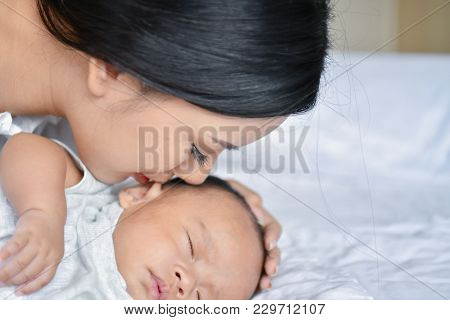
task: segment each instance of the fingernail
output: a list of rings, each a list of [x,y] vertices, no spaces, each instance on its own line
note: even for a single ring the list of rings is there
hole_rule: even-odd
[[[269,251],[275,248],[276,246],[276,241],[272,240],[273,241],[270,241],[268,248]]]
[[[278,266],[276,266],[274,272],[272,274],[273,276],[277,275],[278,271]]]

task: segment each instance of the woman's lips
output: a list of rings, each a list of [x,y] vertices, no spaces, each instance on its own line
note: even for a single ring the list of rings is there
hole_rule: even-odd
[[[149,182],[149,178],[143,174],[141,173],[135,173],[133,176],[133,177],[137,182],[141,184],[145,184],[145,183]]]
[[[151,181],[152,182],[156,182],[162,184],[163,184],[168,181],[172,178],[173,174],[164,174],[166,173],[152,175],[150,178],[146,175],[142,173],[134,173],[132,176],[137,182],[141,184],[145,184]]]

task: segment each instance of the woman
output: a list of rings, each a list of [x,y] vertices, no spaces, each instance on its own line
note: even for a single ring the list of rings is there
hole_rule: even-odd
[[[112,1],[72,0],[1,0],[0,8],[0,108],[14,115],[55,115],[65,118],[70,125],[80,157],[97,179],[112,184],[133,176],[140,182],[165,182],[175,174],[190,184],[198,184],[203,182],[221,151],[250,143],[262,137],[281,124],[288,115],[307,111],[314,106],[328,46],[328,0],[283,1],[239,0],[232,1],[182,0],[171,1],[117,0]],[[265,223],[265,240],[268,257],[265,266],[267,276],[261,279],[261,288],[270,288],[270,276],[275,273],[280,254],[275,244],[280,234],[280,226],[262,207],[258,195],[238,184],[250,200],[256,213]],[[143,150],[149,150],[147,141],[142,134],[151,131],[151,151],[143,156]]]

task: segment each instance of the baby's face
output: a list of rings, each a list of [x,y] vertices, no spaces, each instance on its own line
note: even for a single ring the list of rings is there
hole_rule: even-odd
[[[256,232],[241,203],[227,192],[214,187],[191,187],[182,185],[173,187],[151,202],[127,208],[122,215],[113,235],[118,268],[126,282],[128,293],[135,299],[250,299],[258,283],[263,259],[263,255]]]

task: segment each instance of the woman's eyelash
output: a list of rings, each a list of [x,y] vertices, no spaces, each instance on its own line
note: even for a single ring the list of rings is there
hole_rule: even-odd
[[[191,153],[192,155],[202,168],[203,167],[204,167],[208,161],[208,156],[207,156],[200,152],[195,144],[192,144],[191,151]]]
[[[199,291],[197,291],[197,296],[198,300],[201,300]]]
[[[186,232],[188,239],[189,244],[191,252],[192,259],[194,257],[194,253],[192,241],[190,236],[188,232]]]

